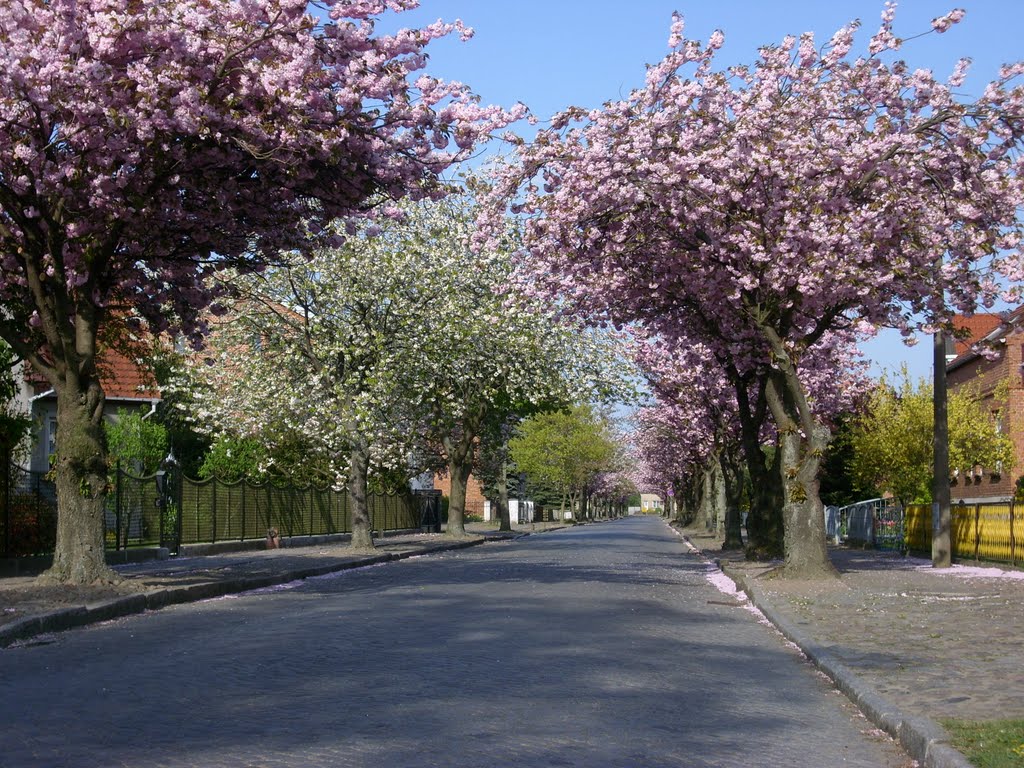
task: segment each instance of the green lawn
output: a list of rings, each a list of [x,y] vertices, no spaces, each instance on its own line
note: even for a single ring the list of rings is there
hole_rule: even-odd
[[[953,746],[961,752],[978,768],[1024,768],[1024,719],[984,722],[970,722],[955,720],[946,720],[941,723],[953,738]]]

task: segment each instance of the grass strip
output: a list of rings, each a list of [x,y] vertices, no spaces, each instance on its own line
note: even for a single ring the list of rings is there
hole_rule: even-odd
[[[978,722],[955,720],[945,720],[941,723],[953,738],[953,746],[964,755],[978,768],[1021,768],[1024,764],[1024,719],[1005,720]]]

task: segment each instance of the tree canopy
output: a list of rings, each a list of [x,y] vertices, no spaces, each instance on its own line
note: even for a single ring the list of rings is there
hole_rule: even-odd
[[[491,212],[496,217],[509,205],[525,218],[524,238],[539,283],[595,322],[640,323],[666,335],[680,335],[707,345],[717,363],[735,370],[734,379],[763,372],[768,406],[779,435],[783,470],[786,571],[796,576],[829,573],[818,481],[819,464],[830,437],[829,423],[814,411],[807,375],[809,352],[831,332],[858,332],[871,324],[911,330],[919,317],[934,325],[993,300],[1000,293],[998,274],[1014,282],[1024,275],[1024,226],[1017,214],[1024,199],[1020,144],[1024,131],[1024,64],[1008,65],[976,101],[966,102],[957,94],[970,62],[960,61],[946,80],[894,58],[904,41],[893,32],[895,6],[888,5],[864,52],[854,52],[856,23],[843,28],[822,45],[809,33],[760,48],[754,64],[722,68],[715,59],[725,37],[718,31],[705,43],[685,38],[682,17],[672,23],[667,57],[648,69],[645,86],[597,111],[570,107],[520,150],[517,160],[499,172]],[[941,33],[963,15],[959,12],[935,20],[932,32]]]
[[[904,504],[931,502],[933,471],[933,396],[931,384],[923,380],[914,383],[905,369],[894,384],[883,378],[870,395],[864,414],[852,422],[853,457],[850,467],[857,481],[882,493],[891,493]],[[992,411],[1005,407],[1007,392],[996,392],[993,400],[982,398],[976,387],[967,386],[950,391],[948,399],[949,447],[950,464],[961,477],[979,465],[990,472],[1011,472],[1014,464],[1014,446],[1008,435],[1002,432]]]
[[[442,201],[403,204],[398,216],[358,228],[342,247],[317,251],[310,260],[299,255],[261,274],[238,277],[239,298],[210,339],[210,347],[191,358],[196,425],[211,432],[260,440],[268,457],[282,453],[298,436],[325,469],[327,481],[348,483],[355,514],[353,546],[372,546],[361,499],[370,471],[393,471],[411,474],[444,467],[453,478],[448,530],[460,533],[465,484],[485,427],[544,404],[570,402],[576,395],[604,395],[616,381],[611,351],[545,303],[517,288],[510,251],[474,252],[469,246],[473,215],[468,199],[452,196]]]
[[[585,490],[603,474],[615,470],[616,445],[607,422],[589,405],[578,405],[568,409],[538,414],[527,419],[520,425],[517,435],[508,442],[511,455],[519,471],[524,472],[534,482],[553,486],[561,493],[563,506],[567,500],[572,510],[577,513],[576,503]]]
[[[111,317],[154,334],[175,330],[199,344],[207,309],[223,292],[215,276],[225,268],[251,272],[277,260],[282,251],[326,245],[339,237],[328,225],[340,216],[388,214],[391,200],[442,196],[441,173],[492,129],[524,113],[482,106],[464,84],[443,82],[422,72],[429,43],[450,34],[470,35],[459,22],[375,35],[375,21],[381,14],[414,6],[392,0],[321,0],[322,19],[310,13],[306,0],[231,2],[139,0],[13,0],[0,6],[0,203],[0,336],[49,381],[58,396],[57,477],[59,511],[57,549],[49,578],[79,583],[115,579],[103,562],[102,526],[107,460],[101,423],[104,396],[96,366],[97,337]]]

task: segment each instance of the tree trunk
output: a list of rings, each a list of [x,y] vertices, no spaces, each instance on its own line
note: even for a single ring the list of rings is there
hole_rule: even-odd
[[[446,536],[456,538],[466,537],[465,522],[465,508],[467,493],[468,480],[471,473],[472,465],[467,456],[461,455],[459,451],[454,451],[449,458],[449,472],[451,483],[449,498],[448,520],[446,530]]]
[[[793,364],[786,360],[781,363],[783,368],[774,372],[769,381],[768,390],[769,404],[779,432],[779,443],[784,480],[783,485],[784,501],[783,505],[785,576],[797,578],[823,578],[837,575],[828,556],[824,512],[819,493],[818,472],[831,432],[812,417]]]
[[[499,531],[506,532],[512,531],[509,506],[508,487],[507,465],[503,459],[500,465],[498,475],[497,500],[498,514],[500,522]],[[519,505],[523,503],[523,498],[518,500]],[[519,510],[521,515],[523,510]]]
[[[348,488],[351,507],[352,530],[350,547],[357,550],[373,549],[372,524],[368,507],[368,487],[369,453],[367,448],[361,446],[352,450],[350,457]]]
[[[87,382],[84,391],[78,391],[65,382],[57,388],[57,452],[55,468],[58,511],[56,545],[52,567],[39,577],[44,582],[77,585],[120,582],[120,577],[105,564],[104,517],[105,505],[108,488],[107,457],[103,418],[104,394],[96,379],[79,379]]]
[[[467,534],[465,528],[465,510],[468,480],[473,468],[476,438],[487,414],[486,407],[479,407],[464,418],[458,429],[442,436],[441,440],[447,455],[451,488],[449,496],[448,521],[446,528],[446,536],[450,538],[465,538]]]
[[[715,490],[714,464],[710,463],[702,469],[700,498],[698,510],[698,522],[706,532],[711,532],[714,527],[716,488]]]
[[[716,458],[711,467],[713,482],[713,490],[714,494],[713,503],[713,529],[717,535],[724,532],[724,526],[727,508],[727,495],[725,485],[725,480],[720,459]]]
[[[765,391],[766,381],[758,381],[755,402],[750,403],[749,381],[736,377],[733,382],[737,397],[738,411],[741,428],[741,444],[751,483],[750,505],[747,522],[747,558],[751,560],[767,560],[781,557],[784,551],[782,514],[783,494],[781,483],[781,456],[777,449],[770,466],[761,442],[761,431],[766,417],[767,403]]]
[[[690,525],[695,522],[699,513],[700,491],[703,481],[703,473],[699,474],[691,474],[681,485],[680,501],[677,507],[676,519],[684,525]]]
[[[743,549],[742,530],[742,520],[739,507],[741,499],[743,477],[741,463],[738,456],[734,450],[723,450],[720,454],[719,459],[721,467],[725,497],[725,538],[722,550],[734,550]]]

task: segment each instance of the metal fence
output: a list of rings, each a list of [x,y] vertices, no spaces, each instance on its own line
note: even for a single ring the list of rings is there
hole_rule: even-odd
[[[834,542],[888,549],[904,550],[904,515],[902,507],[893,499],[876,498],[859,502],[843,507],[826,507],[826,527],[828,537]]]
[[[106,548],[116,550],[142,546],[167,546],[174,553],[181,544],[264,539],[272,527],[285,537],[351,533],[351,515],[348,495],[345,489],[256,484],[245,481],[230,483],[215,479],[201,481],[187,478],[174,471],[139,477],[115,467],[104,516]],[[56,537],[57,504],[55,484],[42,473],[28,471],[8,462],[0,483],[0,558],[53,553]],[[438,503],[430,492],[369,495],[368,502],[373,529],[386,531],[426,527],[439,530]]]
[[[4,505],[0,513],[0,555],[11,557],[53,552],[56,535],[57,519],[56,493],[55,486],[40,473],[32,473],[5,461],[6,471],[0,472],[0,504]]]
[[[286,537],[345,533],[351,532],[351,514],[348,493],[344,489],[256,484],[243,480],[232,484],[215,479],[196,481],[184,478],[180,490],[180,519],[182,543],[264,538],[269,528],[276,528],[281,535]],[[420,508],[412,493],[369,495],[368,502],[371,524],[375,530],[394,530],[420,527]]]
[[[902,551],[931,552],[933,507],[927,504],[908,505],[905,510],[893,500],[873,499],[840,508],[826,508],[826,525],[830,539],[838,543],[848,543]],[[1024,517],[1014,502],[988,504],[974,504],[954,503],[951,507],[951,533],[952,555],[955,560],[990,560],[1016,564],[1024,560]]]

